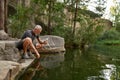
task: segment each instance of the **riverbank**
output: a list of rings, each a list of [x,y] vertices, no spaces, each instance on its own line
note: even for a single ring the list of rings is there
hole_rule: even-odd
[[[0,67],[1,65],[0,70],[0,80],[9,80],[14,79],[14,78],[22,69],[27,67],[27,66],[31,64],[34,59],[35,58],[31,59],[26,59],[22,61],[19,61],[19,60],[21,57],[21,51],[20,53],[16,47],[16,43],[20,40],[18,39],[11,39],[9,40],[1,40],[0,43]],[[44,50],[39,49],[38,52],[43,53],[49,52],[47,53],[54,52],[58,52],[65,51],[64,44],[64,38],[57,36],[49,35],[45,35],[47,36],[40,36],[41,40],[43,40],[47,38],[48,40],[48,44],[42,48],[44,48]]]
[[[15,76],[23,69],[25,68],[32,63],[34,59],[27,59],[25,60],[21,63],[16,62],[12,61],[2,60],[0,60],[0,80],[14,80]]]

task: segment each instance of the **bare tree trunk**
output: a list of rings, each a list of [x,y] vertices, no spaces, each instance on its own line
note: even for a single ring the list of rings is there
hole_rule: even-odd
[[[75,10],[74,19],[73,32],[73,36],[75,34],[76,22],[77,15],[78,7],[78,0],[76,0],[76,4],[75,7],[76,5]]]
[[[8,34],[6,34],[4,30],[5,28],[4,29],[5,21],[5,10],[4,12],[5,8],[4,5],[5,7],[5,0],[0,0],[0,40],[5,40],[9,38]]]
[[[0,0],[0,30],[4,30],[4,0]]]
[[[49,8],[48,19],[48,29],[47,27],[48,31],[48,34],[51,34],[51,4],[52,4],[51,0],[50,0],[48,4]]]
[[[8,6],[8,0],[5,0],[4,5],[4,29],[6,33],[8,32],[7,25],[7,18],[8,8],[7,4]]]

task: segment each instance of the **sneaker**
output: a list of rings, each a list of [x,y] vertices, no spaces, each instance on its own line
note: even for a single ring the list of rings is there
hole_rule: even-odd
[[[31,52],[27,52],[28,56],[32,59],[35,58],[33,54]]]
[[[27,55],[29,54],[24,53],[22,55],[22,59],[28,59],[31,58]]]
[[[32,56],[31,55],[30,51],[27,52],[28,56]]]

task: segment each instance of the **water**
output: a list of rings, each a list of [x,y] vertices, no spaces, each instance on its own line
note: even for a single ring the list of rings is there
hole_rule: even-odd
[[[82,52],[78,49],[76,50],[72,49],[74,50],[67,50],[66,52],[53,54],[42,54],[40,59],[34,61],[34,63],[32,64],[21,74],[19,79],[17,80],[120,80],[120,59],[118,55],[118,57],[114,57],[110,56],[104,54],[99,51],[91,50],[86,51],[88,52]]]

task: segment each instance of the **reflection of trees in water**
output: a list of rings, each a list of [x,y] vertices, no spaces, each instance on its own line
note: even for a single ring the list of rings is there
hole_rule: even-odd
[[[56,54],[42,54],[40,60],[35,60],[34,63],[29,66],[25,71],[24,79],[22,77],[18,80],[30,80],[30,79],[35,80],[105,80],[105,79],[107,80],[107,77],[111,78],[111,76],[113,80],[118,80],[118,78],[114,78],[118,76],[119,78],[120,65],[120,61],[118,58],[116,62],[115,58],[114,61],[110,58],[104,55],[99,55],[101,54],[96,53],[96,51],[88,51],[84,53],[83,53],[79,50],[69,50],[69,52],[68,50],[64,56],[64,53]],[[27,79],[26,75],[29,74]],[[65,60],[64,58],[65,55]],[[27,72],[28,69],[28,74]],[[62,61],[62,65],[61,63]]]
[[[47,70],[53,68],[60,66],[60,63],[64,61],[64,53],[57,53],[55,54],[49,54],[41,55],[41,58],[39,59],[35,59],[28,68],[23,71],[18,78],[18,80],[31,80],[34,79],[32,80],[36,79],[35,80],[39,79],[43,79],[48,78],[48,75]]]
[[[61,62],[65,61],[64,60],[64,53],[54,53],[56,54],[52,54],[42,55],[42,56],[40,60],[41,65],[45,68],[49,69],[57,67],[61,65]]]

